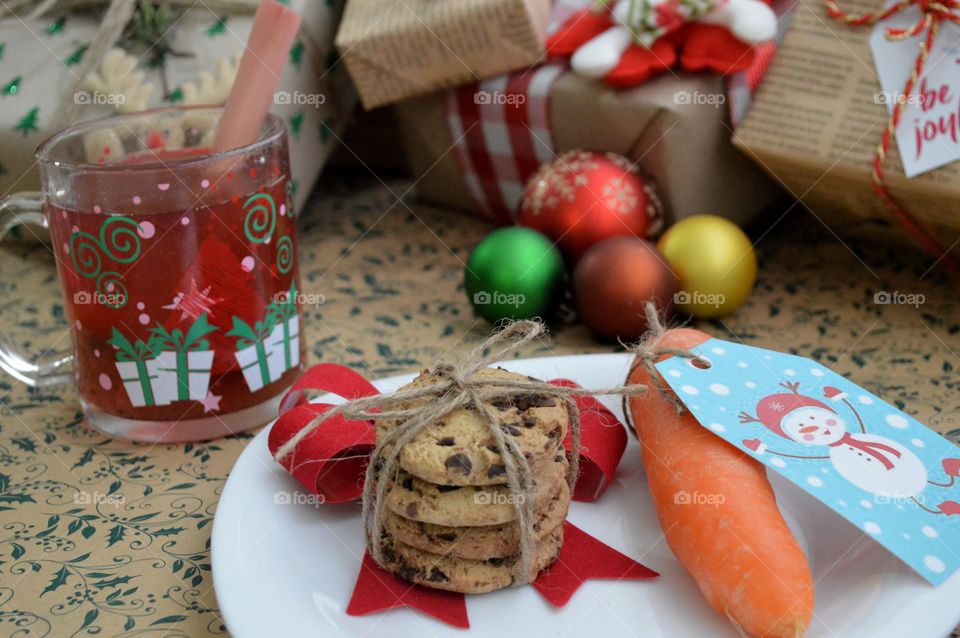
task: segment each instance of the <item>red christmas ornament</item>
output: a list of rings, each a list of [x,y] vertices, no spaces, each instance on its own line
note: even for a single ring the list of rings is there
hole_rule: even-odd
[[[520,225],[538,230],[557,242],[561,251],[571,264],[575,264],[588,249],[603,240],[618,236],[655,237],[663,227],[663,213],[661,203],[650,180],[642,175],[626,158],[612,153],[599,153],[583,151],[570,151],[543,166],[529,181],[521,198],[518,219]]]

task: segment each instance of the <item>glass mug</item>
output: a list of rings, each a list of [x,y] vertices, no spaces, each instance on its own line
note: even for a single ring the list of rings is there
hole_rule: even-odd
[[[36,150],[43,193],[19,193],[0,201],[0,236],[24,221],[48,229],[61,281],[73,350],[32,360],[16,352],[11,343],[0,342],[0,367],[32,387],[73,381],[88,422],[108,435],[135,440],[168,442],[207,439],[255,427],[275,418],[282,393],[302,371],[303,356],[295,223],[291,202],[288,139],[283,121],[269,115],[255,144],[212,155],[209,149],[221,108],[194,107],[161,109],[82,123],[53,135]]]

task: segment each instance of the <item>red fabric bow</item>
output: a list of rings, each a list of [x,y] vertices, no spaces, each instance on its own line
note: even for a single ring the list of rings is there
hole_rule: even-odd
[[[374,425],[367,421],[351,421],[335,416],[317,427],[280,463],[309,491],[322,497],[324,503],[341,503],[361,497],[365,468],[375,442]],[[564,606],[582,583],[591,578],[610,578],[631,580],[655,578],[658,574],[608,546],[568,522],[564,525],[564,545],[556,562],[538,577],[533,586],[554,606]],[[400,607],[413,608],[454,626],[469,628],[465,596],[459,594],[413,585],[380,568],[365,553],[347,614],[362,615]],[[626,430],[616,416],[592,396],[577,396],[576,401],[580,411],[581,431],[580,475],[573,494],[574,501],[595,501],[606,491],[626,446]],[[280,416],[269,433],[268,446],[272,454],[312,420],[331,408],[331,404],[307,403],[306,390],[331,393],[348,400],[377,394],[378,390],[360,375],[341,365],[321,364],[308,369],[281,401]],[[579,387],[571,380],[557,379],[550,383],[570,387]],[[569,451],[571,443],[569,434],[563,445]]]
[[[366,421],[350,421],[336,415],[315,429],[280,463],[312,493],[318,494],[327,503],[340,503],[358,499],[362,494],[364,473],[369,455],[376,443],[373,423]],[[591,502],[601,497],[612,479],[627,442],[626,430],[615,415],[592,396],[577,396],[576,401],[581,417],[581,442],[580,475],[574,491],[573,500]],[[380,393],[371,383],[349,368],[335,364],[319,364],[307,370],[290,389],[281,402],[280,416],[269,433],[268,448],[274,453],[308,423],[329,409],[331,404],[307,402],[305,393],[309,390],[331,393],[348,400],[374,395]],[[550,383],[568,387],[578,387],[571,380],[557,379]],[[569,433],[563,444],[569,452],[572,443]]]
[[[624,87],[637,85],[679,63],[683,69],[691,71],[710,70],[724,74],[741,71],[750,67],[754,59],[754,48],[738,40],[724,27],[690,22],[659,39],[649,48],[633,43],[623,54],[618,65],[605,76],[604,81],[611,86]],[[615,25],[610,7],[599,10],[592,8],[585,9],[572,16],[547,40],[547,51],[549,55],[567,57],[573,54],[581,45]]]
[[[926,31],[926,37],[920,44],[915,64],[902,92],[906,99],[910,97],[918,81],[942,23],[948,21],[960,24],[960,0],[903,0],[880,12],[860,14],[849,14],[839,8],[834,0],[825,0],[827,14],[832,18],[854,27],[873,25],[916,5],[920,11],[920,19],[908,29],[886,28],[884,33],[889,40],[900,40],[913,37]],[[942,261],[954,272],[960,272],[960,261],[951,254],[934,235],[917,221],[905,206],[900,203],[889,191],[885,183],[884,165],[891,143],[907,100],[895,100],[893,109],[876,150],[873,163],[873,177],[874,189],[889,212],[912,238],[930,254]]]

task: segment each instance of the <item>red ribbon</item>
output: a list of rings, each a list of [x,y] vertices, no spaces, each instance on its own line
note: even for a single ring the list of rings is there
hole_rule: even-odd
[[[322,497],[323,503],[340,503],[360,498],[369,455],[375,446],[375,430],[372,422],[349,420],[336,416],[323,422],[307,435],[280,463],[309,491]],[[564,526],[564,544],[555,563],[539,575],[532,585],[554,606],[564,606],[582,583],[591,578],[634,580],[656,578],[658,574],[567,522]],[[412,608],[457,627],[469,627],[465,596],[459,594],[412,585],[381,568],[365,553],[347,612],[351,615],[362,615],[400,607]],[[576,396],[576,404],[580,412],[581,434],[580,474],[573,495],[574,500],[591,502],[600,498],[610,484],[628,441],[625,428],[615,415],[592,396]],[[334,394],[348,401],[380,393],[370,382],[348,368],[334,364],[320,364],[307,370],[291,388],[281,402],[280,415],[269,434],[268,446],[272,454],[310,422],[332,408],[331,404],[307,402],[307,392],[311,390]],[[550,382],[559,386],[580,387],[570,380],[558,379]],[[572,440],[569,435],[563,445],[569,452]]]
[[[362,494],[364,473],[369,456],[375,445],[375,430],[371,421],[352,421],[336,416],[323,422],[308,435],[281,463],[309,491],[322,497],[325,503],[340,503],[358,499]],[[581,441],[580,474],[573,495],[575,501],[594,502],[601,497],[612,479],[626,446],[627,438],[624,426],[602,403],[589,396],[577,396],[575,400],[581,416]],[[273,454],[307,424],[331,408],[331,404],[306,402],[306,393],[311,390],[334,394],[347,400],[379,394],[378,390],[360,375],[346,367],[335,364],[320,364],[307,370],[290,389],[281,402],[280,415],[269,434],[268,447]],[[558,386],[579,387],[573,381],[558,379],[550,382]],[[563,446],[569,452],[572,444],[569,432]]]
[[[904,105],[916,86],[941,25],[945,20],[960,24],[960,16],[956,12],[960,7],[960,0],[903,0],[882,11],[862,14],[849,14],[840,9],[834,0],[825,0],[826,11],[830,17],[854,27],[870,25],[883,21],[915,4],[919,9],[922,17],[908,29],[885,28],[885,36],[891,40],[900,40],[912,37],[926,31],[926,36],[919,46],[919,51],[911,75],[907,80],[903,92],[904,100],[896,100],[885,130],[877,147],[873,162],[873,179],[874,189],[888,210],[906,232],[929,253],[946,264],[953,271],[960,272],[960,264],[927,229],[923,227],[903,205],[890,193],[885,181],[884,164],[894,135],[902,114]]]

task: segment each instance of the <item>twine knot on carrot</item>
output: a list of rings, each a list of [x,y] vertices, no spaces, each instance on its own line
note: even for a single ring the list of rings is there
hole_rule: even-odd
[[[928,56],[943,22],[948,21],[960,24],[960,0],[902,0],[881,11],[861,14],[849,14],[841,9],[834,0],[824,0],[828,16],[851,27],[870,26],[883,21],[913,6],[919,7],[920,18],[912,25],[904,29],[889,27],[883,31],[887,39],[895,41],[904,40],[926,32],[925,38],[920,41],[916,60],[900,97],[896,99],[874,156],[872,176],[874,189],[887,209],[904,230],[924,249],[955,272],[960,272],[960,262],[949,253],[930,231],[922,226],[907,209],[890,193],[885,180],[884,166],[890,146],[905,107],[924,70]]]
[[[709,363],[688,349],[661,346],[661,340],[667,332],[667,328],[661,320],[655,304],[648,301],[645,305],[644,309],[647,322],[647,331],[641,339],[635,344],[624,344],[627,351],[635,355],[628,377],[629,379],[639,366],[645,367],[656,389],[675,409],[678,415],[683,413],[685,408],[675,395],[664,383],[655,366],[658,361],[667,356],[676,356],[702,362],[707,367]],[[631,412],[627,409],[626,397],[624,397],[623,411],[629,421]],[[633,427],[631,422],[631,430],[636,431]]]
[[[580,419],[575,397],[579,395],[633,395],[647,391],[645,385],[632,385],[593,390],[557,385],[534,379],[506,379],[476,375],[483,369],[514,354],[525,345],[544,334],[544,325],[534,321],[519,321],[508,324],[459,362],[438,364],[421,377],[426,383],[393,392],[355,399],[336,406],[313,419],[276,451],[274,458],[279,462],[292,452],[300,442],[323,422],[338,415],[346,419],[380,422],[391,427],[380,429],[366,469],[362,498],[362,511],[366,545],[372,559],[380,566],[385,566],[381,542],[388,489],[398,474],[400,454],[405,445],[455,410],[468,409],[480,415],[502,459],[517,518],[520,535],[520,556],[521,572],[514,585],[526,584],[537,574],[531,573],[536,548],[534,524],[536,520],[533,508],[533,478],[530,466],[518,444],[505,433],[499,416],[492,406],[493,400],[535,394],[564,402],[569,417],[571,438],[571,467],[568,483],[573,490],[578,475],[580,452]],[[428,400],[427,405],[419,405],[417,400]]]

